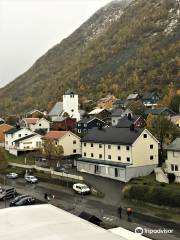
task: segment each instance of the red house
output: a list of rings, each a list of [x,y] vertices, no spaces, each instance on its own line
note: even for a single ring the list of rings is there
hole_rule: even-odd
[[[69,117],[59,117],[51,123],[51,125],[50,129],[54,131],[73,131],[76,127],[76,119],[73,119]]]

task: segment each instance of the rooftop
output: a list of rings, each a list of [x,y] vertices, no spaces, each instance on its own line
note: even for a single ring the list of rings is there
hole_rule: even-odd
[[[178,151],[180,151],[180,138],[176,138],[169,146],[168,144],[167,150]]]
[[[93,239],[104,240],[129,240],[132,238],[127,238],[114,234],[109,231],[99,227],[87,221],[58,208],[48,204],[43,204],[39,205],[6,208],[0,210],[0,239],[5,240],[24,240],[22,239],[31,240],[78,240],[89,240]],[[139,239],[137,234],[135,239]]]
[[[157,115],[163,114],[163,112],[168,112],[172,115],[173,114],[175,114],[172,110],[166,107],[161,107],[161,108],[147,109],[145,112],[146,115],[150,114]]]
[[[86,142],[105,143],[117,144],[128,145],[132,145],[135,141],[140,135],[144,130],[145,129],[136,129],[133,131],[129,129],[131,128],[123,128],[110,127],[106,128],[100,129],[95,128],[91,130],[82,138],[82,142]]]
[[[139,117],[139,116],[132,115],[134,116],[130,119],[126,116],[124,116],[121,120],[120,118],[116,127],[119,128],[129,128],[133,122],[134,123]]]
[[[49,113],[48,115],[51,116],[58,116],[62,113],[63,109],[63,102],[57,102]]]
[[[93,115],[98,114],[105,110],[106,109],[99,108],[97,108],[88,113],[89,115]]]
[[[52,140],[57,140],[61,138],[65,135],[67,135],[65,134],[69,131],[51,131],[49,132],[42,138]]]
[[[23,121],[25,121],[28,125],[31,124],[35,125],[39,120],[39,118],[24,118]]]

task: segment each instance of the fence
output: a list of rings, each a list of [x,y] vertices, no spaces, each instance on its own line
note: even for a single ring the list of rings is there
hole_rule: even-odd
[[[29,165],[14,163],[8,163],[10,166],[22,168],[27,169],[34,169],[38,171],[41,171],[51,174],[51,176],[57,177],[60,176],[58,177],[63,177],[77,180],[82,181],[84,180],[83,176],[82,176],[71,174],[66,173],[62,172],[53,171],[53,170],[48,168],[44,168],[34,165]]]

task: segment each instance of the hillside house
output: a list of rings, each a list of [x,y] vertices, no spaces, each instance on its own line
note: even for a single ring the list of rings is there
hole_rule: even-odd
[[[44,118],[38,119],[40,118],[25,118],[21,120],[20,124],[21,128],[25,128],[29,129],[34,132],[35,131],[41,129],[43,129],[47,131],[48,132],[50,128],[50,122]]]
[[[176,138],[167,148],[167,160],[165,162],[166,167],[165,170],[166,173],[173,173],[175,176],[175,181],[179,183],[180,183],[180,138]]]
[[[97,108],[107,109],[108,110],[112,109],[113,105],[113,103],[118,99],[113,95],[108,95],[104,98],[101,98],[97,103]]]
[[[56,131],[73,131],[76,127],[76,119],[73,119],[69,117],[62,117],[60,116],[56,118],[51,124],[51,130]]]
[[[43,141],[47,140],[51,140],[57,145],[59,145],[63,147],[64,152],[64,156],[79,155],[81,154],[81,149],[80,138],[76,135],[73,133],[69,131],[50,131],[43,137]]]
[[[88,132],[82,139],[82,158],[77,159],[77,170],[82,172],[86,172],[90,174],[96,175],[113,179],[118,180],[124,182],[128,182],[132,178],[141,176],[145,176],[151,173],[158,164],[158,141],[149,131],[145,129],[140,129],[122,128],[108,127],[110,128],[98,129],[93,129]]]
[[[92,117],[100,119],[107,123],[109,123],[109,122],[111,118],[111,112],[105,109],[95,108],[97,109],[95,109],[88,113],[89,117],[92,118],[94,118]]]
[[[48,114],[44,111],[45,112],[43,112],[39,110],[35,109],[34,109],[30,111],[25,114],[25,117],[28,118],[42,118]]]
[[[130,109],[126,109],[121,108],[117,109],[112,112],[111,119],[111,124],[112,126],[116,126],[118,124],[119,120],[123,118],[125,116],[129,116],[127,117],[132,118],[133,114],[133,113]]]
[[[174,112],[170,109],[166,107],[160,107],[162,108],[147,109],[145,112],[146,115],[150,114],[154,115],[158,115],[171,116],[175,115],[175,112]]]
[[[142,98],[142,101],[145,106],[149,108],[156,106],[158,102],[160,99],[160,97],[158,93],[154,92],[145,92]]]
[[[103,120],[96,118],[85,118],[81,120],[77,123],[77,132],[80,133],[87,133],[90,129],[95,128],[100,128],[105,126],[105,122]]]
[[[140,99],[140,97],[138,93],[132,93],[131,95],[130,93],[126,99],[128,102],[134,101],[138,101],[136,100]]]
[[[113,109],[124,108],[126,104],[126,100],[121,99],[117,99],[113,104]]]
[[[19,152],[23,152],[36,150],[40,145],[41,139],[41,135],[35,133],[28,129],[24,128],[11,128],[11,129],[5,132],[5,149],[10,153],[17,156]],[[32,138],[32,137],[34,138],[29,140],[29,138]],[[35,137],[36,136],[38,137]]]
[[[13,128],[13,126],[3,123],[4,124],[0,124],[0,145],[1,147],[5,147],[5,132]]]
[[[171,116],[170,119],[176,126],[180,127],[180,115],[173,115],[175,116]]]
[[[133,115],[131,118],[131,115],[128,116],[125,116],[119,120],[117,125],[115,126],[118,128],[130,128],[131,126],[135,128],[144,128],[146,125],[146,121],[140,116]]]

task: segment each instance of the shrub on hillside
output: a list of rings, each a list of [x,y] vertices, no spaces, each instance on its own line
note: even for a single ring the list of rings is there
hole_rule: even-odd
[[[8,164],[7,158],[5,152],[5,150],[4,149],[0,147],[0,171],[5,170],[3,169],[7,168]]]

